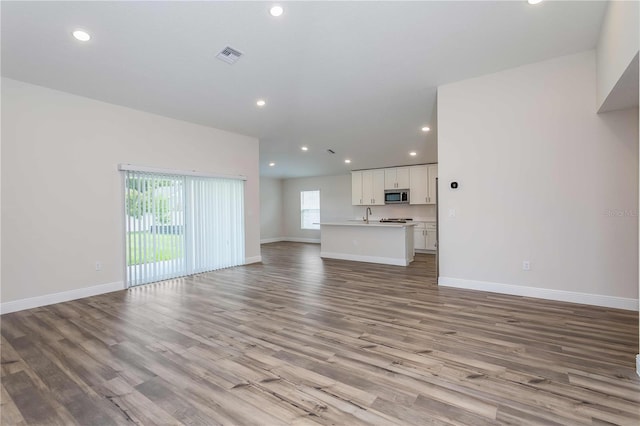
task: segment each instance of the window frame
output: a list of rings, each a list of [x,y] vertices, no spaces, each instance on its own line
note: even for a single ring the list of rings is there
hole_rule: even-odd
[[[320,224],[319,226],[321,211],[321,193],[320,189],[315,189],[311,190],[300,190],[300,230],[320,230]],[[305,204],[304,193],[312,193],[317,191],[317,208],[304,208]],[[317,211],[318,224],[316,226],[312,223],[307,227],[305,224],[305,212],[314,212]]]

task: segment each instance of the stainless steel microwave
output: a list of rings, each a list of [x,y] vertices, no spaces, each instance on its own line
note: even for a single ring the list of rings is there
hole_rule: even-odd
[[[403,190],[385,190],[385,204],[409,204],[409,192],[408,188]]]

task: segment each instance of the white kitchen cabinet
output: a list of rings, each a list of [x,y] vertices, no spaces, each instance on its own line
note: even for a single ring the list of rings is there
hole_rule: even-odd
[[[414,228],[414,249],[419,250],[431,250],[435,251],[437,247],[436,234],[436,222],[417,222]]]
[[[421,225],[423,224],[419,224],[414,227],[414,249],[419,250],[425,250],[426,248],[426,241],[425,228]]]
[[[408,189],[410,185],[409,167],[400,167],[398,168],[397,169],[397,188],[400,189]]]
[[[362,180],[362,171],[352,171],[352,205],[363,205]]]
[[[427,204],[428,196],[428,188],[427,184],[428,178],[428,169],[426,165],[419,165],[409,167],[410,177],[410,204]]]
[[[352,205],[364,205],[368,206],[373,205],[384,205],[384,169],[378,169],[374,170],[352,171]]]
[[[386,168],[388,169],[384,169],[385,175],[385,190],[395,189],[396,187],[396,169],[394,168]]]
[[[426,249],[429,250],[434,250],[434,252],[437,248],[436,231],[434,230],[426,230]]]
[[[438,164],[433,164],[431,165],[421,165],[409,167],[410,189],[410,204],[436,204],[436,179],[438,175]]]
[[[373,223],[367,224],[361,221],[350,221],[346,222],[321,222],[321,230],[320,257],[325,258],[386,264],[401,266],[407,266],[414,261],[413,234],[414,223]]]
[[[352,171],[352,205],[384,205],[384,190],[410,189],[410,204],[435,204],[435,179],[437,175],[437,164],[433,165],[423,165],[370,170]]]
[[[437,163],[432,165],[428,165],[428,181],[427,185],[428,187],[427,204],[436,204],[436,188],[438,173],[438,167]]]
[[[362,205],[384,205],[384,179],[385,181],[384,169],[377,169],[373,170],[362,170]]]
[[[425,227],[426,233],[426,250],[437,250],[437,226],[435,222],[428,222]]]
[[[390,168],[384,169],[385,175],[385,190],[400,189],[408,189],[410,181],[409,171],[409,167],[398,167],[396,168]]]

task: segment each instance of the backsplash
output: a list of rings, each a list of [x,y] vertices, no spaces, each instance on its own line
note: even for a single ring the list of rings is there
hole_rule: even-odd
[[[436,216],[436,205],[408,205],[395,205],[371,206],[371,211],[370,218],[374,220],[378,220],[381,218],[411,218],[415,220],[435,220]],[[353,212],[353,219],[361,219],[365,214],[366,206],[352,206]]]

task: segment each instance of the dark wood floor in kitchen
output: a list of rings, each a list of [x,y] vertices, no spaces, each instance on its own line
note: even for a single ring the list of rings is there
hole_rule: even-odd
[[[640,381],[633,368],[638,345],[638,313],[478,292],[436,287],[434,255],[420,255],[409,268],[320,259],[317,244],[275,243],[263,246],[263,264],[248,265],[2,316],[2,424],[236,424],[240,425],[315,424],[455,424],[472,425],[495,424],[640,424]]]

